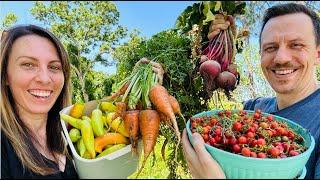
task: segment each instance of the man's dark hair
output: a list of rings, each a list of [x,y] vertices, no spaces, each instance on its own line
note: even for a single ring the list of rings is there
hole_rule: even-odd
[[[261,35],[264,28],[267,22],[272,18],[284,15],[298,13],[303,13],[310,17],[312,21],[313,25],[314,32],[315,36],[315,42],[317,46],[320,45],[320,19],[318,15],[313,11],[304,5],[300,4],[292,3],[288,3],[286,4],[282,4],[271,7],[267,9],[264,15],[262,26],[259,37],[260,46],[261,44]]]

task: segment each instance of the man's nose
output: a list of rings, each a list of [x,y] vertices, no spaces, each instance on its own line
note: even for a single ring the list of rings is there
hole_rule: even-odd
[[[274,62],[278,64],[283,64],[288,62],[288,60],[289,62],[291,58],[290,54],[290,50],[288,49],[283,45],[284,46],[280,46],[277,51],[276,54],[275,59],[274,57]]]

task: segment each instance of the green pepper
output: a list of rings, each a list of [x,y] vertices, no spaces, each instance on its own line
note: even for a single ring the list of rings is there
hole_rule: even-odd
[[[98,158],[104,156],[116,151],[121,149],[127,146],[126,144],[117,144],[115,145],[110,146],[112,147],[107,148],[96,157]]]
[[[73,128],[69,131],[69,136],[72,142],[76,142],[81,138],[81,134],[79,129]]]
[[[91,119],[91,123],[94,134],[96,137],[104,135],[105,131],[104,130],[104,124],[102,118],[102,112],[101,110],[97,108],[92,111]]]
[[[72,126],[78,129],[80,129],[80,122],[83,120],[75,118],[65,114],[60,114],[61,119],[63,120]]]
[[[90,123],[91,121],[90,117],[86,116],[82,116],[82,120],[88,120]]]
[[[83,158],[84,152],[85,154],[86,149],[83,139],[84,138],[80,138],[77,142],[76,144],[77,146],[77,150],[81,158],[82,156]]]
[[[86,148],[90,155],[91,159],[94,159],[96,155],[96,153],[94,147],[94,135],[91,124],[88,120],[82,120],[81,123],[81,132],[84,143]]]

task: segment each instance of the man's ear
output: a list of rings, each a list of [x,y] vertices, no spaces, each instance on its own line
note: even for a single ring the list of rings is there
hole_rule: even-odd
[[[316,62],[315,60],[315,65],[319,65],[320,63],[320,45],[318,45],[316,51],[317,51]]]

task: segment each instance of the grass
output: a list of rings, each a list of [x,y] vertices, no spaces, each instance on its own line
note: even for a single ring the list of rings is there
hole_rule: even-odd
[[[158,141],[155,146],[154,151],[155,155],[151,154],[146,162],[146,164],[144,168],[140,174],[137,178],[142,179],[163,179],[168,177],[169,173],[169,168],[166,163],[162,158],[161,153],[161,148],[163,143],[165,139],[163,136],[158,136]],[[184,172],[182,168],[179,165],[177,172],[182,178],[191,178],[190,174],[186,172]],[[167,159],[169,154],[172,152],[167,148],[169,146],[167,146],[165,151],[165,158]],[[129,176],[128,179],[135,179],[137,174],[137,170],[136,172]],[[141,154],[140,159],[139,168],[140,168],[142,160],[143,160],[143,154]]]

